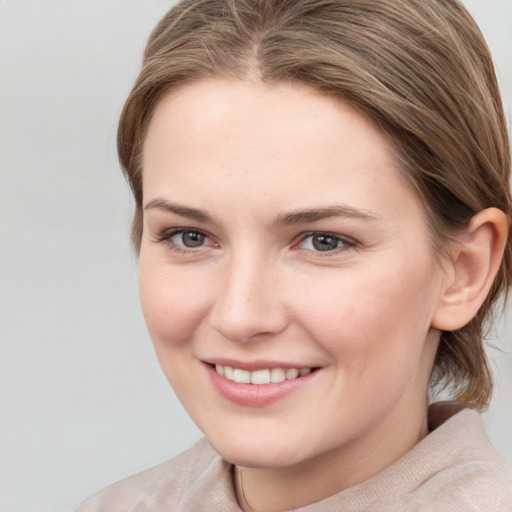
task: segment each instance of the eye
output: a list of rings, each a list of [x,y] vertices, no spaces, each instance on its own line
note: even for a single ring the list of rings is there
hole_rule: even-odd
[[[207,239],[206,235],[198,231],[188,230],[183,230],[183,231],[172,234],[169,238],[170,241],[179,246],[190,248],[200,247],[200,246],[204,245]]]
[[[349,239],[330,233],[314,233],[303,238],[299,245],[299,248],[317,252],[330,252],[349,248],[355,246],[355,242]]]
[[[201,248],[215,245],[214,241],[209,236],[203,232],[192,228],[179,228],[177,229],[170,229],[154,237],[154,241],[158,243],[164,243],[171,250],[178,252],[186,253]]]

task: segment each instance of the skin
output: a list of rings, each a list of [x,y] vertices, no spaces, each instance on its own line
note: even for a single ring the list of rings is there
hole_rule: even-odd
[[[145,318],[162,368],[185,408],[216,450],[228,460],[242,467],[245,496],[250,506],[258,510],[281,510],[312,503],[369,478],[397,460],[426,435],[427,388],[440,335],[434,320],[453,274],[434,257],[422,205],[394,163],[386,137],[370,121],[348,106],[300,85],[235,82],[212,79],[191,84],[167,94],[156,107],[145,142],[143,163],[144,223],[140,257],[140,293]],[[257,408],[234,404],[220,395],[210,383],[204,361],[226,358],[247,362],[269,361],[286,362],[291,366],[319,368],[305,385],[275,403]],[[185,248],[183,234],[172,231],[184,228],[206,235],[200,246]],[[330,233],[338,247],[320,252],[312,243],[317,234]],[[323,210],[323,214],[292,216],[289,212]]]

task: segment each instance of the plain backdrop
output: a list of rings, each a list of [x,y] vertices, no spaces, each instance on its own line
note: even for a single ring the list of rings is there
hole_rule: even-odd
[[[84,497],[121,478],[168,459],[193,443],[200,435],[175,398],[157,365],[139,308],[137,288],[137,266],[129,245],[129,226],[132,209],[130,194],[118,167],[114,144],[117,117],[138,69],[145,40],[154,24],[174,2],[155,0],[0,0],[0,387],[0,512],[70,512]],[[511,328],[504,320],[491,338],[504,350],[489,352],[496,368],[497,385],[492,407],[484,417],[490,437],[508,462],[512,464],[512,395]],[[508,0],[471,0],[468,5],[481,25],[495,56],[509,119],[512,109],[512,3]]]

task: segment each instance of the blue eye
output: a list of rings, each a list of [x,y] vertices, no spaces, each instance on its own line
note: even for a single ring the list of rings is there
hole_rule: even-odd
[[[176,252],[183,253],[192,252],[196,249],[200,249],[204,247],[215,246],[214,242],[208,235],[201,231],[190,228],[178,228],[168,230],[154,237],[155,242],[159,243],[163,243],[170,249]]]
[[[192,248],[199,247],[204,245],[207,238],[204,234],[198,231],[188,230],[184,230],[173,234],[168,239],[174,243],[174,244],[188,248]]]
[[[355,244],[349,240],[333,234],[327,233],[315,233],[317,234],[312,234],[304,238],[299,245],[300,248],[317,252],[325,252],[334,251],[338,249],[353,247]]]

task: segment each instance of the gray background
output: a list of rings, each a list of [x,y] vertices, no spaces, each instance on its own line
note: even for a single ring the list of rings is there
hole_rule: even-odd
[[[114,145],[116,124],[120,109],[137,72],[145,38],[172,2],[156,0],[0,0],[0,466],[0,512],[70,512],[82,499],[107,484],[169,458],[194,442],[201,435],[180,407],[157,365],[138,305],[136,261],[131,252],[128,239],[131,205],[128,189],[119,171]],[[491,336],[505,352],[491,351],[497,374],[497,387],[492,406],[485,419],[491,438],[508,462],[512,464],[512,360],[512,328],[504,323]],[[474,0],[466,2],[483,28],[496,59],[509,119],[512,109],[512,3],[508,0]]]

